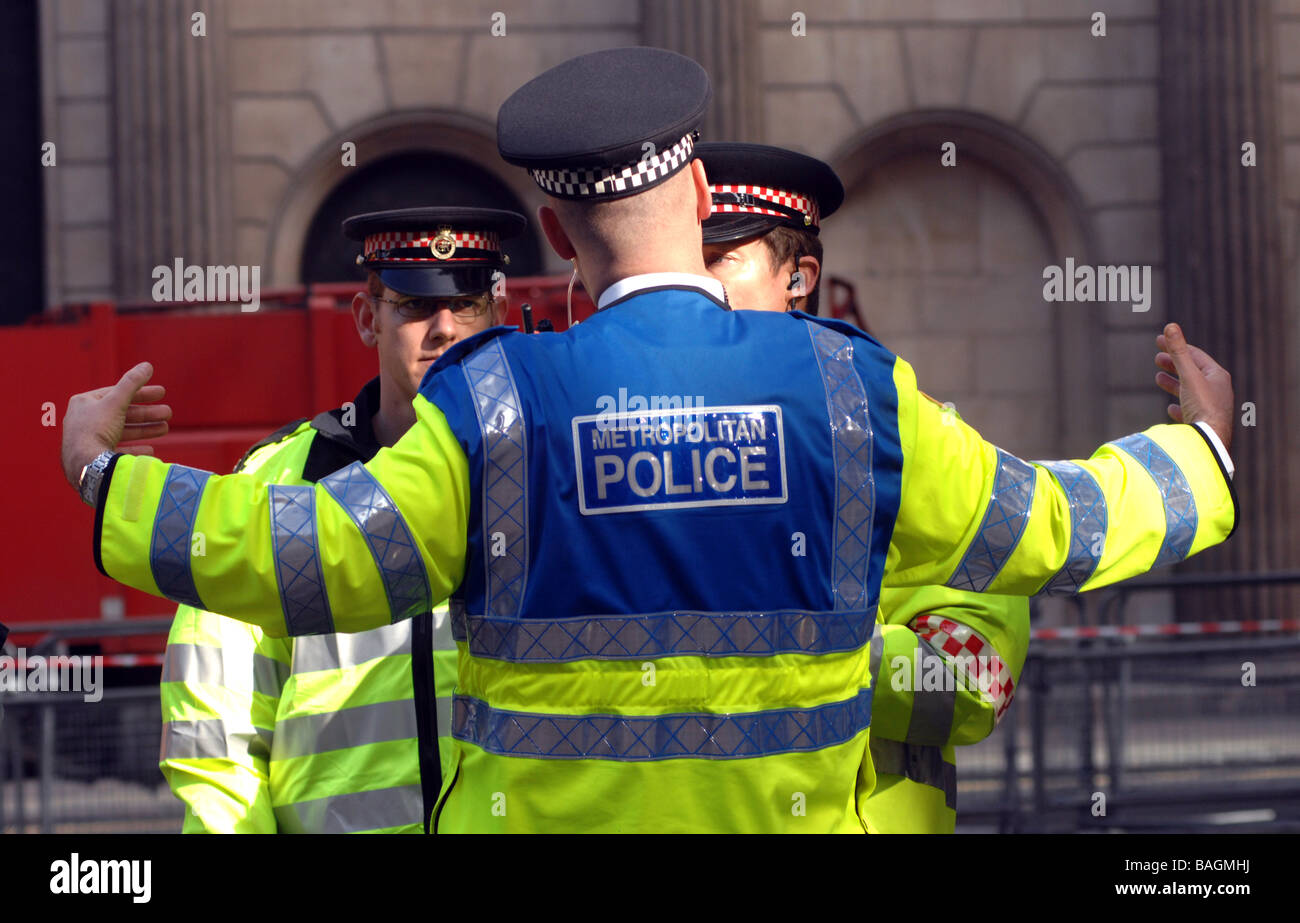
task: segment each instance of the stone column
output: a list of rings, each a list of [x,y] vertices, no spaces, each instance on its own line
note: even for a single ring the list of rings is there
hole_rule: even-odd
[[[701,132],[702,141],[760,141],[762,137],[762,96],[759,84],[758,5],[748,0],[642,0],[643,37],[645,44],[678,52],[694,59],[706,69],[712,81],[713,99]]]
[[[118,221],[114,240],[117,295],[126,301],[150,298],[152,267],[181,258],[188,264],[231,264],[236,262],[232,216],[230,127],[224,3],[185,3],[178,0],[119,0],[113,6],[112,49],[114,81],[113,110]],[[193,13],[204,12],[206,36],[192,35]]]
[[[1280,158],[1274,53],[1274,10],[1272,2],[1226,3],[1215,0],[1163,0],[1160,10],[1161,62],[1160,102],[1165,246],[1169,317],[1182,323],[1191,341],[1205,347],[1234,377],[1238,424],[1232,449],[1241,514],[1239,531],[1227,545],[1191,562],[1189,569],[1260,571],[1296,566],[1295,527],[1287,521],[1296,485],[1286,444],[1294,422],[1286,405],[1287,306],[1282,284]],[[1274,591],[1179,594],[1178,609],[1181,618],[1218,618],[1279,611],[1290,592]],[[1256,404],[1257,426],[1240,426],[1244,401]],[[1243,143],[1254,142],[1257,166],[1243,166]]]

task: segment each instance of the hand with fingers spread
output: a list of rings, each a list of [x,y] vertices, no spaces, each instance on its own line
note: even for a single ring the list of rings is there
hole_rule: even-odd
[[[1177,422],[1193,423],[1206,422],[1219,437],[1225,448],[1230,451],[1235,415],[1235,399],[1230,374],[1203,350],[1187,343],[1179,325],[1171,322],[1156,339],[1159,351],[1154,359],[1159,371],[1156,376],[1157,385],[1179,401],[1168,406],[1169,416]]]
[[[117,449],[119,442],[160,437],[168,432],[171,407],[158,403],[166,395],[163,386],[147,384],[154,373],[151,364],[143,362],[128,370],[116,385],[74,395],[70,399],[64,416],[61,458],[65,475],[74,489],[78,487],[82,470],[102,452],[111,451],[152,456],[152,447],[144,445]]]

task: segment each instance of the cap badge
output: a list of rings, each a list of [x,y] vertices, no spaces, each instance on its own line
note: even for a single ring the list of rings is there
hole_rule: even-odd
[[[432,254],[436,259],[444,260],[449,258],[456,252],[457,244],[450,227],[440,227],[431,241],[429,247]]]

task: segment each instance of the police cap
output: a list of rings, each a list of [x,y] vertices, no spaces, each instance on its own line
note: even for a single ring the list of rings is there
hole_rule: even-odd
[[[600,51],[573,58],[539,75],[514,92],[499,108],[497,126],[498,150],[505,161],[528,168],[534,180],[550,195],[560,198],[591,200],[623,198],[656,186],[689,164],[711,91],[708,75],[696,62],[679,54],[656,48],[633,47]]]
[[[829,165],[815,158],[786,149],[764,145],[740,143],[708,143],[697,146],[696,155],[703,161],[713,199],[713,213],[703,226],[704,243],[724,242],[755,236],[781,225],[818,233],[821,220],[833,213],[842,203],[845,195],[842,183]]]
[[[385,286],[407,296],[436,297],[480,293],[492,288],[494,274],[502,271],[507,263],[500,241],[521,235],[526,226],[526,219],[518,213],[493,209],[458,207],[423,207],[372,212],[351,217],[342,222],[343,235],[363,244],[356,263],[366,269],[375,271]]]

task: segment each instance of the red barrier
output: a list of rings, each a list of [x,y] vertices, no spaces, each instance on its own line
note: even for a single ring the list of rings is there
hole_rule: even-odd
[[[357,283],[341,283],[262,292],[260,310],[244,314],[237,305],[73,305],[23,326],[0,328],[0,392],[11,397],[10,430],[0,468],[8,517],[0,546],[4,569],[0,621],[12,628],[11,643],[21,646],[35,639],[21,630],[24,623],[171,614],[171,603],[126,588],[97,574],[91,555],[92,514],[65,482],[58,463],[62,416],[71,395],[115,382],[128,367],[146,359],[155,365],[154,381],[166,386],[174,415],[171,434],[152,443],[165,459],[216,472],[229,472],[249,445],[292,419],[310,416],[350,399],[377,370],[375,354],[360,343],[349,308]],[[518,326],[522,301],[532,302],[535,319],[550,318],[558,331],[565,329],[567,276],[512,279],[507,322]],[[144,641],[104,637],[99,646],[104,653],[162,650],[161,637]],[[590,316],[593,307],[579,286],[574,295],[575,320]]]

